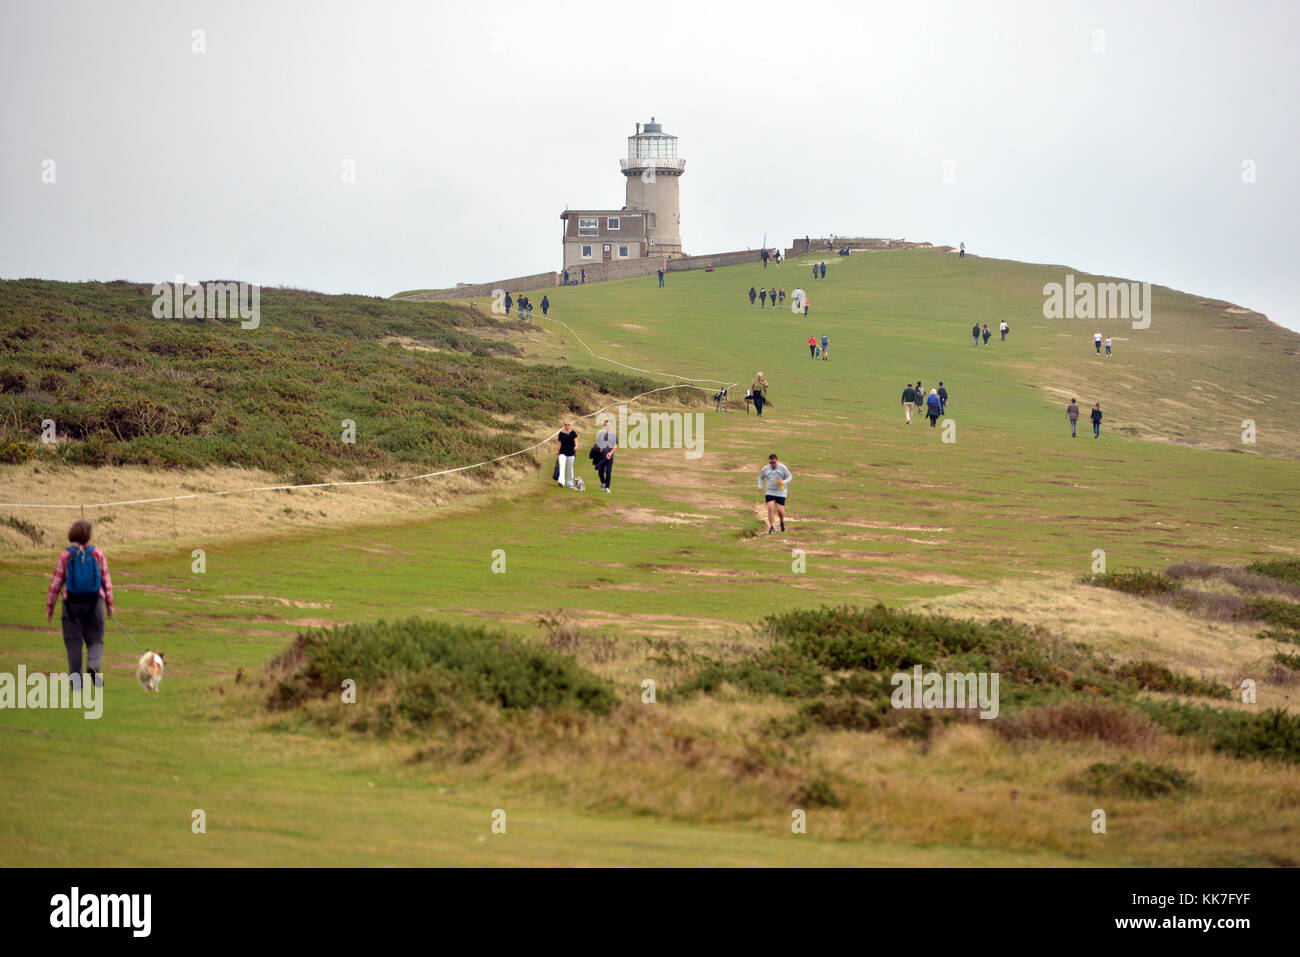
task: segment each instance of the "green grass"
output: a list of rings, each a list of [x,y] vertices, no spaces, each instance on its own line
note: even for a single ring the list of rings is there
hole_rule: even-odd
[[[0,859],[19,864],[274,864],[591,863],[782,864],[1263,863],[1297,823],[1276,776],[1253,796],[1196,767],[1197,785],[1166,818],[1133,810],[1123,842],[1086,842],[1065,825],[1074,809],[1058,782],[1090,764],[1117,760],[1100,737],[1028,733],[964,762],[943,749],[905,751],[891,765],[867,732],[870,696],[678,701],[668,692],[650,712],[677,736],[642,764],[617,765],[609,755],[639,748],[651,731],[629,722],[647,677],[670,689],[709,661],[764,660],[752,623],[817,607],[903,605],[1007,581],[1057,580],[1099,603],[1123,598],[1079,583],[1103,549],[1112,568],[1161,568],[1184,559],[1237,565],[1295,555],[1300,495],[1291,333],[1160,288],[1149,331],[1103,322],[1118,338],[1113,360],[1091,357],[1090,325],[1042,319],[1042,285],[1065,270],[916,251],[828,260],[828,280],[810,286],[802,267],[743,266],[643,280],[550,290],[553,310],[598,353],[639,368],[745,383],[763,369],[777,403],[765,417],[706,414],[705,456],[623,449],[611,495],[561,493],[541,474],[471,511],[425,512],[350,528],[317,528],[212,548],[197,504],[174,541],[114,549],[112,536],[133,514],[119,509],[99,532],[110,551],[122,620],[142,643],[168,652],[162,693],[147,697],[131,679],[135,652],[110,624],[104,719],[29,711],[0,713]],[[553,322],[542,339],[504,339],[525,353],[445,342],[426,354],[381,343],[387,332],[434,343],[437,332],[495,342],[492,322],[435,304],[267,293],[260,339],[231,328],[157,328],[138,286],[0,283],[1,314],[19,314],[26,338],[6,335],[2,366],[12,377],[0,404],[7,435],[31,444],[43,407],[85,422],[141,395],[181,416],[214,416],[173,437],[99,438],[105,460],[181,464],[219,460],[300,472],[381,471],[421,460],[456,465],[483,458],[482,423],[591,411],[590,396],[632,388]],[[540,644],[537,614],[563,607],[616,653],[599,667],[577,655],[620,702],[613,716],[546,740],[565,760],[529,766],[534,738],[520,732],[517,755],[488,764],[414,761],[413,746],[268,710],[270,661],[306,629],[416,617]],[[1278,776],[1292,765],[1288,718],[1162,704],[1153,721],[1180,740],[1253,762]],[[49,556],[0,560],[0,670],[62,667],[62,643],[41,616]],[[788,534],[765,536],[753,475],[774,449],[793,470]],[[898,393],[916,377],[950,388],[955,444],[921,421],[904,426]],[[761,280],[811,292],[811,317],[749,309],[743,292]],[[1102,439],[1070,438],[1063,411],[1070,396],[1107,411]],[[817,759],[783,751],[776,725],[806,705]],[[1176,694],[1181,662],[1162,659],[1140,675],[1101,674],[1129,696],[1147,679]],[[854,768],[875,773],[902,797],[888,820],[865,817],[875,798]],[[1011,339],[972,349],[966,330],[1007,317]],[[1037,795],[1014,822],[991,802],[1011,786]],[[754,772],[721,784],[741,741],[755,741]],[[817,806],[806,839],[788,833],[793,800]],[[300,440],[303,435],[337,439],[336,421],[358,421],[357,448]],[[831,361],[807,359],[808,333],[831,335]],[[1273,382],[1268,399],[1236,394],[1233,382]],[[692,770],[685,739],[717,750]],[[509,811],[509,837],[490,834],[490,812]],[[1241,418],[1255,417],[1259,443],[1241,445]],[[190,833],[192,809],[208,810],[209,834]],[[1078,717],[1136,735],[1112,714]],[[208,573],[189,571],[196,547],[208,547]],[[503,425],[491,450],[517,441],[518,426]],[[295,493],[272,493],[271,508],[299,508]],[[653,781],[654,795],[629,793],[639,775]],[[494,550],[505,550],[508,572],[492,572]],[[87,827],[88,805],[112,826]],[[332,343],[355,350],[325,360]]]

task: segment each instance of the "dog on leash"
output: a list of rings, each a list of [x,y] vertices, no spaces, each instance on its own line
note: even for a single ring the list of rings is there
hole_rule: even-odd
[[[146,691],[156,692],[162,679],[166,664],[164,654],[151,651],[145,652],[139,659],[137,671],[137,677]]]

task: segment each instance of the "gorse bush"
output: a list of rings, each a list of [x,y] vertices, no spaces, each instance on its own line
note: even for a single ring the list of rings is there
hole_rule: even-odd
[[[1242,758],[1264,758],[1294,762],[1300,761],[1300,716],[1292,715],[1281,709],[1273,709],[1260,713],[1241,712],[1169,701],[1145,700],[1138,704],[1157,724],[1176,734],[1198,736],[1208,740],[1215,749]]]
[[[1246,571],[1266,576],[1294,585],[1300,586],[1300,559],[1288,559],[1286,560],[1264,561],[1252,563],[1246,566]]]
[[[486,707],[508,711],[570,709],[605,715],[616,701],[609,683],[579,667],[571,657],[543,647],[526,644],[504,633],[410,617],[400,622],[347,625],[341,628],[307,630],[269,666],[274,685],[268,704],[275,709],[287,709],[323,699],[339,699],[344,680],[355,681],[356,700],[348,719],[353,726],[388,732],[446,722],[457,727],[473,723]]]
[[[1094,763],[1081,773],[1065,782],[1068,789],[1098,796],[1109,796],[1152,798],[1192,789],[1192,775],[1167,765],[1138,762]]]
[[[1175,591],[1180,587],[1179,583],[1166,575],[1146,570],[1115,572],[1085,576],[1083,581],[1099,587],[1103,587],[1139,596],[1148,596],[1166,594]]]
[[[368,475],[414,467],[463,465],[506,454],[530,444],[532,425],[588,410],[594,396],[630,397],[656,386],[644,377],[522,363],[503,332],[521,327],[520,320],[503,321],[454,304],[408,302],[263,289],[260,327],[243,330],[237,320],[154,319],[152,289],[135,283],[69,283],[23,280],[0,285],[0,462],[57,456],[77,465],[133,464],[190,469],[220,464],[320,477],[349,468]],[[44,418],[57,422],[59,449],[32,444]],[[340,440],[345,419],[355,421],[356,443]],[[427,349],[407,349],[391,340],[395,335]]]

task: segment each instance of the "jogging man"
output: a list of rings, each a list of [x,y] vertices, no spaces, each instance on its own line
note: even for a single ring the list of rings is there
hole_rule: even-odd
[[[610,493],[611,489],[613,458],[617,444],[617,436],[611,425],[611,421],[607,419],[603,422],[604,427],[602,431],[597,434],[595,442],[598,457],[595,462],[597,474],[600,481],[602,490],[606,493]]]
[[[1080,410],[1076,399],[1072,399],[1066,410],[1068,419],[1070,423],[1072,438],[1077,437],[1077,422],[1080,414]]]
[[[765,492],[765,498],[769,523],[769,534],[774,534],[776,530],[775,524],[778,517],[780,524],[780,531],[785,532],[785,506],[788,489],[788,485],[792,480],[792,474],[786,466],[778,462],[778,456],[773,452],[769,457],[768,464],[761,469],[758,479],[758,487]]]

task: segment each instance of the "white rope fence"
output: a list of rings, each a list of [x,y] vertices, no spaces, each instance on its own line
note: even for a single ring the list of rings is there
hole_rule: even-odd
[[[428,479],[477,469],[528,453],[555,439],[559,429],[531,446],[487,460],[463,466],[398,478],[250,487],[245,489],[200,492],[144,499],[89,504],[56,504],[0,503],[0,508],[21,509],[78,510],[84,512],[85,508],[98,509],[181,502],[206,497],[219,497],[263,492],[331,488],[401,483]],[[647,374],[683,380],[679,383],[647,391],[624,401],[637,402],[648,395],[684,388],[708,391],[701,386],[689,384],[695,382],[708,382],[728,388],[737,383],[723,383],[719,380],[689,378],[672,374],[641,369],[595,354],[568,325],[559,320],[547,318],[548,322],[556,322],[565,327],[593,357]],[[583,415],[578,418],[592,418],[621,403],[611,403],[597,410]]]

